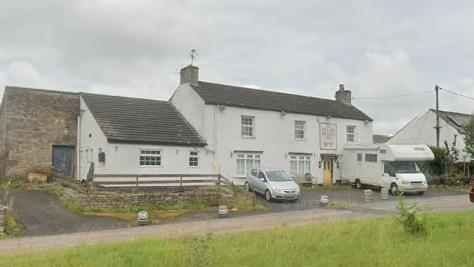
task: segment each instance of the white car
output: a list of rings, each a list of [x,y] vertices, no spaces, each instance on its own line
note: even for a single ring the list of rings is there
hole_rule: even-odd
[[[273,170],[253,169],[247,176],[245,186],[248,191],[254,191],[264,195],[266,200],[269,201],[273,199],[292,200],[296,200],[301,196],[300,188],[296,182],[292,179],[288,173],[282,170]]]

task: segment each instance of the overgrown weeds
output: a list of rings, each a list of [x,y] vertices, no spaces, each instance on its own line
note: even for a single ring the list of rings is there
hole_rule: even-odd
[[[400,193],[397,198],[398,202],[398,207],[399,215],[396,220],[402,225],[405,232],[412,235],[417,236],[423,236],[427,234],[426,220],[426,216],[422,215],[419,215],[419,213],[423,208],[416,203],[406,203],[404,200],[403,195],[404,194]]]
[[[16,219],[13,215],[10,210],[7,210],[4,215],[4,234],[7,236],[12,237],[19,236],[23,228],[23,227]]]

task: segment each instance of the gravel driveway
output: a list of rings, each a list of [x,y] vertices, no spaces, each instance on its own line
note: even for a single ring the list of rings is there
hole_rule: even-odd
[[[286,201],[275,201],[266,204],[270,208],[265,212],[276,212],[296,210],[302,210],[314,208],[318,206],[321,195],[327,195],[330,201],[335,202],[343,202],[359,206],[365,204],[363,197],[364,190],[351,188],[337,188],[329,189],[319,188],[313,191],[303,191],[300,200],[292,202]],[[451,190],[429,189],[424,195],[408,194],[404,197],[409,201],[422,201],[427,199],[448,196],[465,195],[466,193]],[[380,191],[375,191],[374,189],[371,203],[376,203],[380,202],[382,207],[388,200],[382,200],[380,196]],[[263,196],[257,195],[260,200],[265,201]],[[389,195],[389,199],[395,200],[394,196]]]
[[[55,194],[43,191],[25,190],[27,191],[14,191],[9,193],[9,202],[12,203],[12,210],[14,215],[24,227],[22,234],[24,236],[50,235],[57,234],[79,232],[128,227],[128,222],[113,218],[93,216],[85,216],[73,213],[65,210],[61,201]]]

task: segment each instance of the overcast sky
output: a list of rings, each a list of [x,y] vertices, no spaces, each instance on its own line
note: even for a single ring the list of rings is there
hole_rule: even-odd
[[[341,82],[352,91],[353,104],[374,118],[374,133],[392,134],[414,117],[434,107],[434,84],[474,97],[474,1],[403,1],[369,1],[277,1],[273,0],[247,1],[210,1],[104,0],[100,1],[84,0],[0,0],[0,85],[2,94],[5,85],[92,92],[168,100],[178,83],[180,68],[190,63],[189,52],[194,47],[199,53],[195,64],[200,67],[200,80],[260,88],[334,99],[334,93]],[[442,109],[468,113],[474,112],[474,101],[442,92],[440,105]],[[373,100],[356,98],[401,95],[411,95]]]

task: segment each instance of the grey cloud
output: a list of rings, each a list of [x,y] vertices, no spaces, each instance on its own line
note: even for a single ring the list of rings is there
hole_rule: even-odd
[[[54,0],[32,1],[0,1],[0,86],[10,84],[57,88],[123,95],[168,99],[177,84],[179,68],[189,63],[188,51],[195,47],[199,53],[197,63],[201,69],[201,78],[205,80],[332,98],[339,83],[345,83],[355,97],[382,96],[432,90],[435,82],[468,95],[474,95],[474,34],[474,21],[471,17],[474,4],[470,1],[343,1],[159,1],[148,0],[132,1],[82,0],[68,1]],[[393,133],[415,116],[433,106],[434,94],[426,93],[408,97],[374,100],[354,100],[355,104],[375,119],[374,132]],[[472,113],[473,102],[442,93],[442,108]]]

